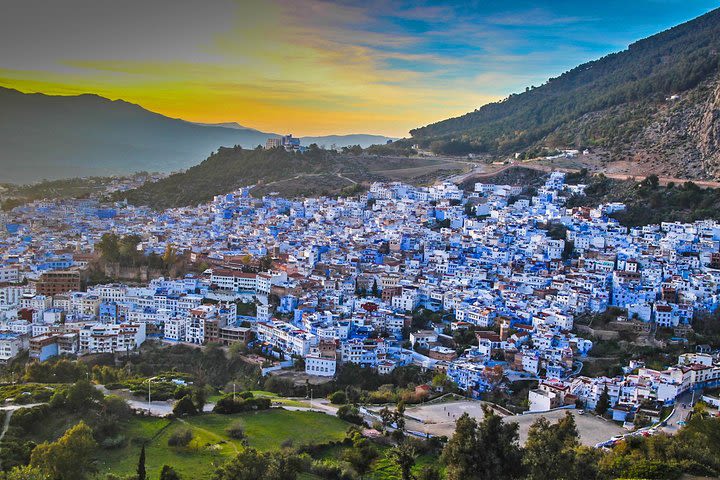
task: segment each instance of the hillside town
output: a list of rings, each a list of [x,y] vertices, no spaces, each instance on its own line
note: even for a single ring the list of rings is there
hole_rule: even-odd
[[[35,201],[3,214],[0,247],[0,361],[8,361],[26,349],[33,358],[133,351],[150,339],[169,343],[247,345],[279,368],[302,362],[307,377],[332,378],[340,364],[351,362],[386,375],[399,366],[415,365],[444,375],[468,397],[480,398],[515,379],[534,379],[540,383],[527,394],[528,410],[541,412],[567,406],[593,409],[606,394],[615,420],[625,420],[647,402],[672,406],[682,394],[720,385],[720,364],[716,350],[705,344],[661,369],[648,368],[640,358],[623,367],[624,375],[590,377],[583,373],[583,359],[593,352],[594,342],[574,325],[577,318],[614,309],[628,328],[651,335],[667,331],[670,342],[683,342],[697,315],[715,311],[720,300],[720,225],[712,220],[626,228],[608,215],[623,209],[622,203],[566,209],[567,197],[583,194],[584,185],[566,183],[565,173],[553,172],[539,188],[478,183],[468,192],[447,181],[423,188],[397,183],[376,183],[361,197],[285,199],[273,195],[253,199],[248,188],[215,197],[211,203],[157,212],[123,203],[107,205],[94,200]],[[185,255],[197,270],[177,278],[153,277],[140,268],[133,282],[88,283],[86,271],[98,257],[98,247],[107,233],[140,236],[136,249],[144,255]]]

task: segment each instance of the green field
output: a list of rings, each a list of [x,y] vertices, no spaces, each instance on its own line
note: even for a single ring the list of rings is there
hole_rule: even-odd
[[[229,415],[206,414],[202,416],[171,420],[152,418],[133,418],[128,422],[125,432],[127,443],[123,448],[103,451],[99,465],[100,472],[124,475],[134,473],[141,444],[146,441],[146,465],[149,478],[156,478],[163,464],[171,465],[185,478],[207,478],[214,468],[228,460],[242,447],[241,442],[228,437],[225,430],[232,422],[239,421],[243,424],[249,445],[260,450],[276,449],[289,439],[296,445],[313,442],[320,443],[342,439],[347,427],[346,423],[334,417],[314,412],[295,412],[277,409],[266,411]],[[194,438],[190,445],[184,448],[174,448],[167,445],[168,438],[175,430],[191,428]]]
[[[250,391],[256,397],[265,397],[270,398],[272,402],[285,406],[298,407],[310,408],[310,403],[308,402],[296,400],[280,396],[274,393],[265,391],[261,391]]]

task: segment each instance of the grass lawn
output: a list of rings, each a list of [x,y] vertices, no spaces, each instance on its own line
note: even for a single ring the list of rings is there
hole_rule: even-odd
[[[99,469],[101,473],[130,474],[135,472],[141,444],[146,440],[146,466],[149,478],[157,478],[163,464],[172,465],[184,478],[207,478],[215,468],[234,456],[242,447],[241,442],[228,437],[224,429],[237,420],[243,424],[249,445],[260,450],[278,449],[285,440],[291,440],[296,444],[341,440],[348,424],[328,415],[310,412],[296,412],[274,409],[267,411],[243,413],[231,415],[206,414],[200,416],[172,420],[143,417],[135,417],[128,422],[125,432],[127,443],[123,448],[102,451]],[[194,438],[187,448],[174,448],[167,445],[168,439],[173,432],[185,428],[191,428]]]
[[[280,409],[273,409],[268,411],[251,412],[229,415],[205,415],[187,419],[188,423],[194,426],[215,432],[226,438],[225,429],[231,423],[238,421],[244,426],[249,445],[259,450],[271,450],[279,448],[285,441],[290,440],[296,445],[308,443],[322,443],[335,440],[343,440],[348,424],[335,417],[320,413],[295,411],[288,411]]]
[[[310,408],[310,403],[293,399],[282,397],[274,393],[266,391],[259,391],[251,391],[255,397],[266,397],[271,399],[273,403],[278,403],[282,405],[297,407],[301,407]]]

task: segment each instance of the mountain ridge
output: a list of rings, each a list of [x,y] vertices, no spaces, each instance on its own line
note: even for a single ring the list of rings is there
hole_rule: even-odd
[[[411,130],[412,139],[404,140],[441,153],[484,153],[499,157],[540,148],[593,148],[602,152],[605,161],[623,160],[693,177],[717,177],[720,172],[720,133],[717,120],[720,106],[720,9],[715,9],[697,18],[632,43],[626,49],[580,65],[539,86],[486,105],[468,113]]]
[[[12,88],[0,87],[0,141],[3,145],[0,155],[0,166],[3,170],[2,181],[25,183],[45,179],[126,174],[141,170],[162,171],[168,172],[186,169],[198,163],[222,146],[251,148],[265,144],[267,138],[279,135],[248,128],[231,128],[215,125],[202,126],[179,118],[171,118],[124,100],[112,100],[96,94],[66,95],[50,95],[42,93],[25,93]],[[385,143],[387,137],[367,135],[305,137],[306,143],[338,143],[339,147],[360,143],[365,146],[375,143]]]

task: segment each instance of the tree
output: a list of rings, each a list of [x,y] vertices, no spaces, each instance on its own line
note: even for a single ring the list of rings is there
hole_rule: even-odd
[[[565,479],[569,480],[574,478],[574,474],[576,462],[576,451],[580,445],[574,418],[570,412],[553,425],[544,417],[539,418],[531,425],[525,447],[523,463],[527,471],[527,480],[542,480],[549,478],[561,480]]]
[[[437,466],[433,465],[427,465],[422,468],[419,475],[418,474],[417,480],[442,480],[440,472]]]
[[[237,456],[216,470],[212,478],[214,480],[295,480],[300,469],[300,462],[298,457],[294,455],[289,455],[283,452],[269,452],[261,453],[250,447],[243,449]]]
[[[192,399],[196,409],[198,413],[202,413],[205,405],[207,397],[206,392],[204,387],[200,386],[196,386],[192,392]]]
[[[360,432],[354,431],[352,434],[352,447],[343,452],[343,459],[349,463],[361,478],[368,472],[373,461],[377,458],[378,454],[374,447],[370,443]]]
[[[659,184],[659,178],[656,174],[652,174],[648,176],[644,179],[644,184],[648,186],[652,189],[654,190],[658,188]]]
[[[103,409],[107,415],[111,415],[116,417],[120,420],[124,420],[130,417],[132,412],[130,407],[126,400],[116,395],[108,395],[103,398],[102,403]]]
[[[363,419],[359,412],[359,410],[356,406],[348,404],[344,404],[338,409],[336,414],[339,418],[348,422],[360,425],[363,423]]]
[[[178,473],[174,469],[174,468],[168,465],[163,465],[160,474],[159,480],[182,480]]]
[[[1,476],[2,480],[48,480],[49,476],[41,471],[39,468],[31,466],[18,466],[6,472]]]
[[[374,297],[378,297],[379,295],[379,291],[378,287],[377,280],[374,280],[372,287],[372,296]]]
[[[102,393],[97,390],[88,380],[81,380],[70,386],[67,392],[66,401],[68,407],[73,410],[80,411],[85,411],[92,407],[96,401],[102,398]]]
[[[67,430],[64,435],[54,442],[45,442],[38,445],[32,452],[30,460],[30,465],[37,468],[43,473],[56,480],[77,480],[87,478],[94,470],[92,456],[96,450],[97,445],[92,435],[92,429],[81,420],[77,425]]]
[[[489,408],[484,408],[484,417],[478,426],[477,436],[478,440],[478,447],[482,453],[479,458],[477,469],[480,478],[507,479],[515,479],[521,475],[521,469],[522,451],[519,445],[518,425],[514,423],[505,423],[500,416],[496,414]]]
[[[467,413],[463,413],[460,418],[456,421],[456,428],[453,435],[442,452],[441,460],[446,466],[446,476],[448,480],[455,480],[474,479],[479,478],[476,471],[478,450],[477,427],[477,423],[474,418],[470,417]]]
[[[610,407],[610,398],[608,392],[607,386],[605,386],[603,390],[598,399],[595,409],[596,413],[600,415],[604,415]]]
[[[174,264],[177,259],[176,254],[174,249],[170,243],[168,243],[162,258],[163,262],[166,266],[170,266]]]
[[[261,478],[265,478],[268,468],[268,460],[265,455],[252,448],[245,448],[234,458],[217,469],[213,477],[214,480],[256,480]]]
[[[145,446],[143,443],[141,450],[138,462],[137,471],[137,480],[146,480],[145,455]]]
[[[395,462],[400,470],[402,480],[412,480],[412,476],[411,471],[416,462],[416,451],[409,443],[405,442],[389,450],[388,457]]]
[[[345,392],[341,390],[339,390],[330,395],[330,399],[331,403],[338,405],[341,405],[347,403],[347,396]]]
[[[178,401],[175,405],[173,409],[173,413],[176,417],[180,417],[190,415],[196,415],[198,412],[196,407],[192,400],[190,395],[186,395]]]
[[[522,454],[518,441],[518,425],[513,423],[504,423],[500,417],[490,410],[485,408],[483,421],[479,424],[465,413],[457,420],[455,433],[443,451],[441,459],[447,467],[446,472],[448,480],[475,479],[483,479],[487,478],[512,480],[521,476],[520,466]]]
[[[386,406],[379,411],[379,417],[380,415],[382,425],[386,428],[394,422],[395,414]]]
[[[397,405],[395,415],[394,414],[395,419],[395,423],[398,430],[403,430],[405,426],[405,420],[404,416],[405,408],[405,403],[401,400]]]

